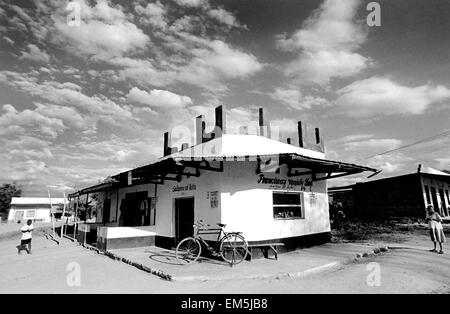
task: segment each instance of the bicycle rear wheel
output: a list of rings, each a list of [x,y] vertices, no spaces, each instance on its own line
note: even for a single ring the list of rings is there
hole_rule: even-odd
[[[228,262],[229,264],[234,265],[241,263],[246,257],[248,253],[248,246],[246,241],[243,236],[237,233],[230,233],[225,236],[221,241],[220,248],[221,255],[224,261]]]
[[[190,237],[184,239],[177,245],[176,252],[176,258],[178,262],[179,263],[183,265],[187,265],[192,263],[196,261],[199,257],[201,253],[201,247],[200,243],[197,239]]]

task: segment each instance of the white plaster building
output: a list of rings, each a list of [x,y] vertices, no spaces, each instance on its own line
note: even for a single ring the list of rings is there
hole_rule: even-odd
[[[305,135],[307,129],[299,121],[299,146],[293,145],[269,138],[260,112],[260,133],[256,135],[244,134],[234,135],[225,133],[225,118],[219,106],[216,110],[216,128],[214,134],[205,134],[203,116],[197,117],[197,144],[192,146],[183,145],[181,150],[171,147],[169,133],[165,134],[164,156],[156,162],[113,176],[114,181],[87,188],[70,195],[72,200],[87,194],[98,193],[97,224],[91,227],[98,228],[98,245],[104,249],[115,247],[134,246],[154,244],[165,247],[173,247],[178,241],[193,234],[193,224],[200,219],[212,225],[219,222],[227,225],[226,231],[240,231],[249,243],[283,242],[287,248],[295,247],[308,239],[323,242],[329,239],[330,228],[328,206],[327,179],[367,171],[375,172],[375,169],[325,159],[322,140],[317,128],[312,140]]]
[[[8,222],[22,222],[30,219],[34,221],[49,222],[51,221],[51,213],[50,198],[19,197],[13,197],[11,200],[10,210],[8,216]],[[64,198],[52,198],[51,200],[53,208],[57,208],[64,205]]]

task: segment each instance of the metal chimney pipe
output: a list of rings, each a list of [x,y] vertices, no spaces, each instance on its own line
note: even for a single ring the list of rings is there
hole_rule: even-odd
[[[304,147],[303,137],[302,122],[300,121],[298,121],[298,133],[299,143],[299,147]]]
[[[226,116],[225,111],[222,105],[221,105],[215,108],[215,125],[216,127],[215,134],[216,132],[215,137],[220,137],[221,135],[226,133]]]
[[[264,128],[264,119],[263,108],[259,108],[259,122],[260,136],[266,136]]]
[[[204,128],[203,127],[203,119],[204,119],[203,115],[200,115],[196,117],[195,128],[196,126],[196,143],[197,145],[202,143],[203,141]]]
[[[320,139],[320,132],[319,128],[315,128],[315,132],[316,144],[320,144],[321,140]]]
[[[169,143],[169,132],[165,132],[164,135],[164,141],[163,156],[166,156],[170,154]]]

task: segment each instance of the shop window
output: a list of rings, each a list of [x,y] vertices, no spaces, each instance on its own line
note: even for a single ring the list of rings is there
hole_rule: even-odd
[[[302,193],[290,192],[273,192],[273,214],[275,219],[294,219],[303,218],[302,199]]]
[[[31,218],[29,219],[35,218],[35,212],[34,210],[30,210],[26,212],[26,218]]]

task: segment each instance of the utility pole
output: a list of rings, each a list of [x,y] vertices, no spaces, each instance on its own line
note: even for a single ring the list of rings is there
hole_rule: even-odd
[[[54,239],[55,237],[55,220],[53,208],[52,201],[50,194],[50,190],[48,188],[48,195],[50,203],[51,214],[52,220],[53,237]]]
[[[65,192],[63,192],[63,200],[64,204],[63,205],[63,209],[62,222],[65,217],[66,207],[66,199]],[[62,223],[61,228],[61,240],[63,237],[64,229],[65,223]],[[66,221],[67,223],[67,218]]]

